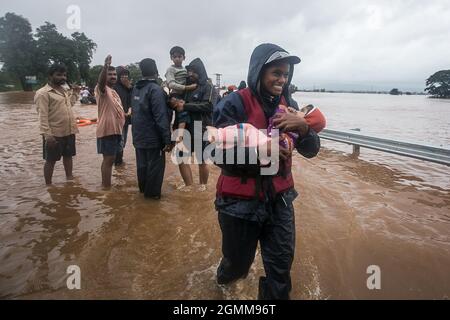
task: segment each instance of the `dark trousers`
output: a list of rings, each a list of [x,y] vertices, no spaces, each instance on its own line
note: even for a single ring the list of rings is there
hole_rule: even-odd
[[[242,219],[219,211],[219,222],[222,232],[222,249],[223,257],[217,271],[218,283],[226,283],[246,276],[254,259],[258,241],[260,242],[261,251],[266,277],[260,277],[258,299],[289,299],[289,294],[292,288],[291,283],[290,271],[294,256],[295,244],[295,221],[292,203],[286,203],[281,197],[277,197],[270,209],[269,219],[262,223]]]
[[[138,183],[140,192],[144,194],[145,197],[154,198],[159,198],[161,195],[161,189],[163,181],[165,168],[165,155],[163,151],[159,149],[142,149],[136,148],[136,160]]]

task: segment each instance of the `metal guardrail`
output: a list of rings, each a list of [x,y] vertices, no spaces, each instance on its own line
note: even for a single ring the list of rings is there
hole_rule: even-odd
[[[324,129],[319,135],[321,138],[334,141],[354,145],[353,150],[354,154],[359,155],[359,147],[363,147],[409,157],[450,166],[450,150],[446,149],[422,145],[379,138],[367,136],[355,133],[338,131],[328,129]]]

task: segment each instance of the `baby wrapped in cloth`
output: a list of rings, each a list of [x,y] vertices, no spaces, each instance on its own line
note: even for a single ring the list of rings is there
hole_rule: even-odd
[[[282,105],[277,108],[275,115],[269,119],[269,125],[266,133],[259,129],[248,123],[240,123],[222,128],[207,127],[208,133],[208,141],[211,143],[216,143],[219,148],[227,149],[237,147],[258,147],[267,145],[271,141],[273,133],[273,120],[277,113],[294,113],[298,116],[303,117],[311,129],[312,128],[317,134],[324,129],[326,125],[326,119],[319,109],[311,105],[306,106],[299,111]],[[299,136],[297,132],[279,132],[279,145],[291,151],[292,151]]]

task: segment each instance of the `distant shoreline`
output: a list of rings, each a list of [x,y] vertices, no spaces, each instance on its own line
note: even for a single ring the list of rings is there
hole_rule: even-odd
[[[296,92],[301,92],[322,93],[341,93],[362,94],[382,94],[393,95],[386,91],[374,91],[354,90],[326,90],[320,89],[312,90],[302,89],[298,89],[300,90],[296,90]],[[399,95],[416,95],[429,96],[429,94],[422,92],[406,92],[404,93]]]

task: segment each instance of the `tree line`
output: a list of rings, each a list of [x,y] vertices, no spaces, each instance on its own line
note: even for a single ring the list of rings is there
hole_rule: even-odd
[[[11,84],[21,88],[26,91],[34,90],[32,84],[34,79],[29,76],[36,77],[36,84],[41,85],[46,82],[48,67],[54,62],[63,63],[68,67],[68,80],[72,82],[83,83],[91,87],[95,85],[102,66],[98,65],[90,67],[93,55],[98,45],[83,33],[76,32],[67,37],[59,32],[54,24],[46,22],[33,33],[30,22],[25,18],[14,13],[6,13],[0,20],[0,61],[3,65],[0,71],[0,91],[6,88],[1,88],[1,84]],[[429,77],[426,81],[426,90],[432,97],[441,98],[450,98],[450,70],[440,70]],[[133,79],[137,79],[141,76],[137,63],[132,63],[127,66]],[[400,94],[397,91],[391,91],[391,94]]]
[[[31,91],[34,80],[39,84],[45,83],[47,79],[47,70],[52,63],[63,63],[67,66],[68,72],[68,80],[74,82],[89,81],[92,74],[90,71],[90,64],[94,53],[98,45],[83,33],[75,32],[68,37],[59,32],[54,24],[46,22],[33,33],[30,22],[25,18],[14,13],[6,13],[0,20],[0,61],[3,65],[0,74],[0,81],[4,83],[10,83],[19,85],[24,91]]]

